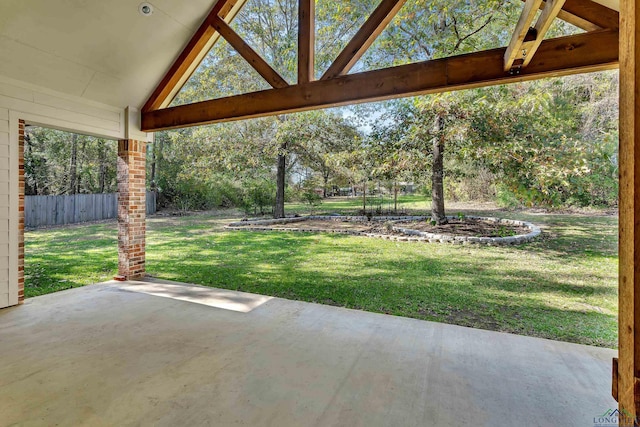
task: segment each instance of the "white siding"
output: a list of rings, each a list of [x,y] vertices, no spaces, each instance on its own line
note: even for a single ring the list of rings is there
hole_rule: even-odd
[[[11,290],[9,284],[9,220],[9,210],[7,209],[0,214],[0,222],[3,226],[0,230],[0,265],[0,296],[0,309],[14,304],[10,303],[17,299],[17,284],[16,282],[15,298],[11,298]],[[0,171],[4,176],[0,186],[0,205],[7,207],[9,200],[9,175],[8,173],[10,165],[9,156],[9,132],[10,128],[9,123],[9,109],[0,107]],[[15,250],[17,253],[17,246]]]
[[[119,109],[107,106],[101,106],[82,100],[71,99],[67,96],[40,92],[30,87],[7,83],[0,76],[0,109],[5,109],[11,112],[21,112],[23,116],[18,118],[26,120],[30,124],[34,124],[103,137],[117,139],[124,137],[124,109]],[[4,129],[0,123],[0,132]]]

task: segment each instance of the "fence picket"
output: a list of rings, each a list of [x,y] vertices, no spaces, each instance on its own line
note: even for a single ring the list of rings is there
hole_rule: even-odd
[[[32,228],[54,225],[60,225],[117,218],[117,193],[106,193],[104,194],[86,194],[51,196],[25,196],[25,227]],[[146,191],[146,211],[147,215],[155,213],[157,209],[156,192]]]

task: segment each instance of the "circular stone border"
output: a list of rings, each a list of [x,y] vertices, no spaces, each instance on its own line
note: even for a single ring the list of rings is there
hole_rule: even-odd
[[[464,218],[489,221],[502,224],[525,227],[531,230],[526,234],[504,237],[490,237],[456,236],[448,234],[436,234],[400,227],[393,226],[391,230],[404,235],[393,235],[350,230],[333,229],[331,230],[315,228],[283,228],[275,229],[269,226],[280,224],[290,224],[302,222],[309,220],[321,220],[341,222],[385,222],[416,221],[430,219],[426,216],[394,216],[374,217],[370,219],[366,216],[315,216],[291,217],[278,219],[258,220],[234,222],[224,227],[233,230],[266,231],[311,232],[319,232],[345,234],[399,241],[416,241],[434,243],[495,245],[515,245],[529,242],[541,234],[541,228],[529,222],[491,217],[468,216]],[[458,218],[453,216],[448,216],[449,220]]]

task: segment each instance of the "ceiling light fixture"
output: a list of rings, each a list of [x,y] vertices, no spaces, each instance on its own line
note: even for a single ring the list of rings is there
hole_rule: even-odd
[[[138,9],[140,14],[144,16],[150,16],[152,15],[154,10],[153,5],[147,2],[144,2],[140,4]]]

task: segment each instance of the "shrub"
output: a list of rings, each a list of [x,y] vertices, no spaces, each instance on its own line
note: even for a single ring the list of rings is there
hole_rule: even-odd
[[[260,179],[256,180],[251,180],[243,182],[243,193],[241,201],[241,206],[246,214],[259,214],[264,215],[267,211],[267,209],[271,210],[275,204],[275,200],[276,188],[275,183]]]
[[[314,191],[312,190],[305,189],[302,193],[302,200],[310,205],[314,207],[319,206],[322,202],[322,196],[321,196]]]

